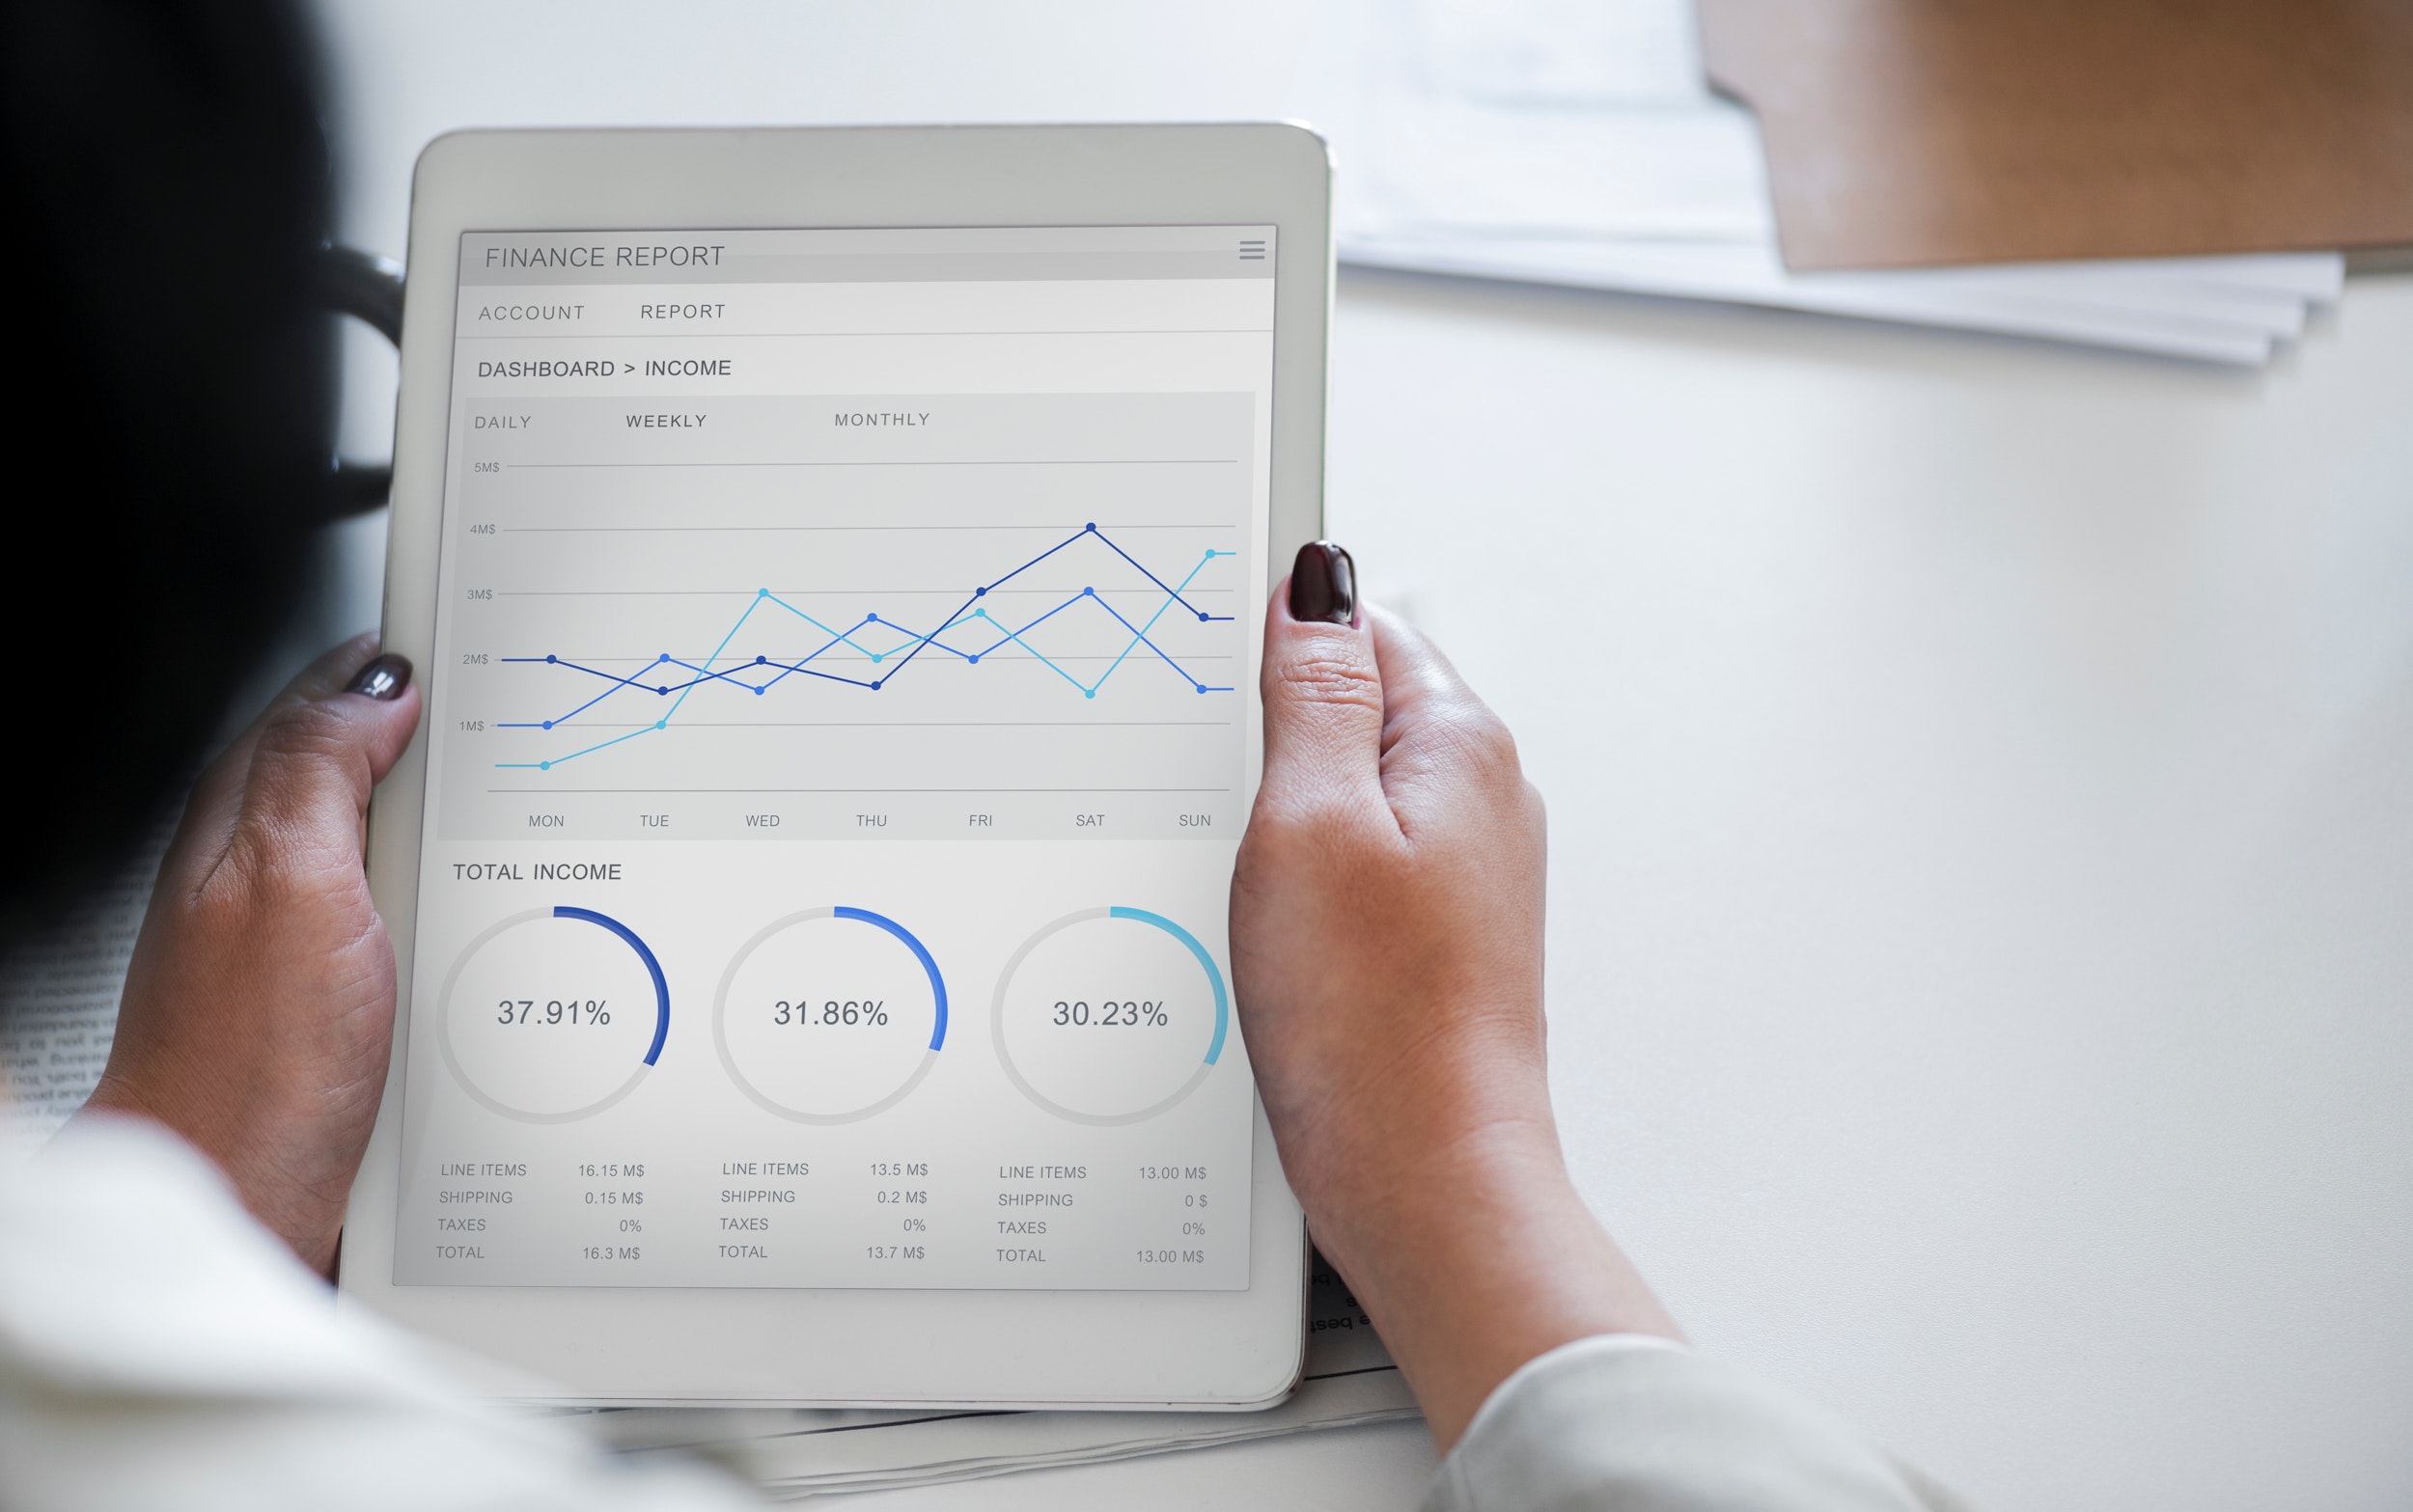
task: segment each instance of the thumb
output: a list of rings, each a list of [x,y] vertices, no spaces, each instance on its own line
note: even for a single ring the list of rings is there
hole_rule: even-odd
[[[1384,712],[1383,687],[1370,626],[1357,609],[1353,561],[1342,547],[1320,540],[1301,548],[1291,572],[1269,603],[1261,684],[1265,718],[1265,767],[1262,801],[1305,805],[1382,803],[1379,763]]]
[[[332,650],[303,672],[196,784],[178,847],[186,865],[207,872],[236,835],[248,828],[257,839],[300,841],[310,848],[357,842],[371,789],[396,763],[416,729],[422,704],[406,660],[397,655],[377,655],[374,636],[364,636]]]

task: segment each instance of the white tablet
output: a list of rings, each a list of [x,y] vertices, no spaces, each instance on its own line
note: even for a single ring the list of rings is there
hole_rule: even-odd
[[[399,951],[402,1002],[390,1084],[344,1239],[347,1298],[499,1362],[519,1393],[569,1401],[1249,1408],[1286,1396],[1302,1357],[1304,1226],[1277,1165],[1234,1015],[1227,924],[1230,873],[1259,773],[1261,606],[1297,546],[1318,533],[1331,253],[1324,144],[1292,125],[468,132],[430,145],[415,178],[385,618],[386,646],[413,659],[428,701],[423,732],[372,805],[370,877]]]

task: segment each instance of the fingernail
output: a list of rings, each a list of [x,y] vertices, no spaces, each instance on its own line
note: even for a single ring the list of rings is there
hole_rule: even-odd
[[[349,685],[347,691],[380,701],[390,701],[399,697],[408,686],[412,675],[412,666],[408,659],[397,653],[387,653],[378,656],[362,669]]]
[[[1290,582],[1290,608],[1292,619],[1302,621],[1318,620],[1348,625],[1354,619],[1355,591],[1353,560],[1345,549],[1329,541],[1316,541],[1303,546],[1296,557]]]

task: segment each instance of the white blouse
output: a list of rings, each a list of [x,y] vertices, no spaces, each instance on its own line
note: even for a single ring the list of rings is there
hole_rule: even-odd
[[[164,1130],[141,1121],[83,1116],[39,1154],[0,1156],[0,1505],[15,1512],[295,1512],[468,1509],[698,1512],[761,1505],[746,1487],[712,1470],[617,1459],[566,1421],[512,1414],[477,1403],[452,1385],[428,1347],[367,1316],[331,1306],[327,1288],[245,1213],[217,1169]],[[1530,1362],[1496,1390],[1438,1474],[1426,1504],[1430,1512],[1949,1512],[1956,1503],[1823,1412],[1744,1372],[1671,1344],[1623,1336],[1581,1340]]]

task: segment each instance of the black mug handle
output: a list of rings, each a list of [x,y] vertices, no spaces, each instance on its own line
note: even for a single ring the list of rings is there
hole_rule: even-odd
[[[377,330],[399,348],[402,338],[404,282],[402,267],[390,260],[342,245],[328,244],[321,249],[317,293],[319,303],[331,312],[354,316]],[[325,520],[344,519],[386,505],[391,481],[391,465],[350,463],[339,457],[332,458]]]

